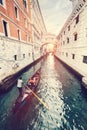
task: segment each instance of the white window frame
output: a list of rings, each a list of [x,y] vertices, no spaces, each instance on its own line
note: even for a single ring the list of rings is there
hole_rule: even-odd
[[[18,10],[18,7],[16,5],[14,5],[14,11],[15,11],[15,6],[17,8],[17,17],[16,17],[16,14],[15,14],[16,19],[19,20],[19,10]],[[15,13],[16,13],[16,12]]]
[[[7,30],[8,36],[7,37],[11,36],[10,35],[10,33],[9,22],[7,20],[3,19],[2,18],[2,23],[3,31],[4,37],[5,35],[3,24],[3,21],[7,22]]]
[[[18,35],[18,29],[19,31],[20,40],[17,36],[17,38],[20,42],[21,40],[21,31],[18,27],[17,32]]]
[[[6,8],[6,0],[2,0],[3,2],[3,4],[0,3],[0,7],[1,6],[5,8]]]

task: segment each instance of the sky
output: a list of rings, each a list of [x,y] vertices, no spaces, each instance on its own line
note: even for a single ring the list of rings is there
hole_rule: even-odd
[[[44,21],[46,26],[47,32],[58,35],[64,24],[71,13],[72,11],[72,2],[69,0],[38,0],[39,2],[40,7]]]

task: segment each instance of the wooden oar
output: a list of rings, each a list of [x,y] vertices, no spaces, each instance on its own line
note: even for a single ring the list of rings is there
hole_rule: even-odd
[[[48,110],[49,108],[49,106],[43,101],[42,100],[42,99],[35,94],[32,90],[33,89],[31,89],[26,86],[28,90],[31,90],[32,94],[44,105]]]

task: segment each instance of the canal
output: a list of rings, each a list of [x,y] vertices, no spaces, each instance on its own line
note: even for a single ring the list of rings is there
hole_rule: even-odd
[[[41,79],[38,87],[36,93],[49,107],[49,109],[45,108],[36,98],[36,97],[33,98],[31,103],[29,104],[28,102],[26,109],[16,112],[18,113],[13,114],[12,110],[14,106],[14,103],[18,95],[18,91],[15,85],[11,91],[4,95],[0,95],[0,130],[87,130],[87,93],[82,87],[78,78],[62,65],[58,60],[54,58],[54,56],[50,54],[47,58],[44,59],[40,65],[36,65],[26,72],[22,74],[22,76],[25,83],[30,76],[30,75],[34,73],[34,69],[35,71],[41,64]]]

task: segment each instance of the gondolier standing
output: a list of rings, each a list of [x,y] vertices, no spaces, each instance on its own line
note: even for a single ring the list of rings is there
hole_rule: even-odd
[[[20,77],[17,82],[17,87],[19,91],[20,96],[23,96],[23,87],[22,89],[23,85],[23,82],[22,77]]]

